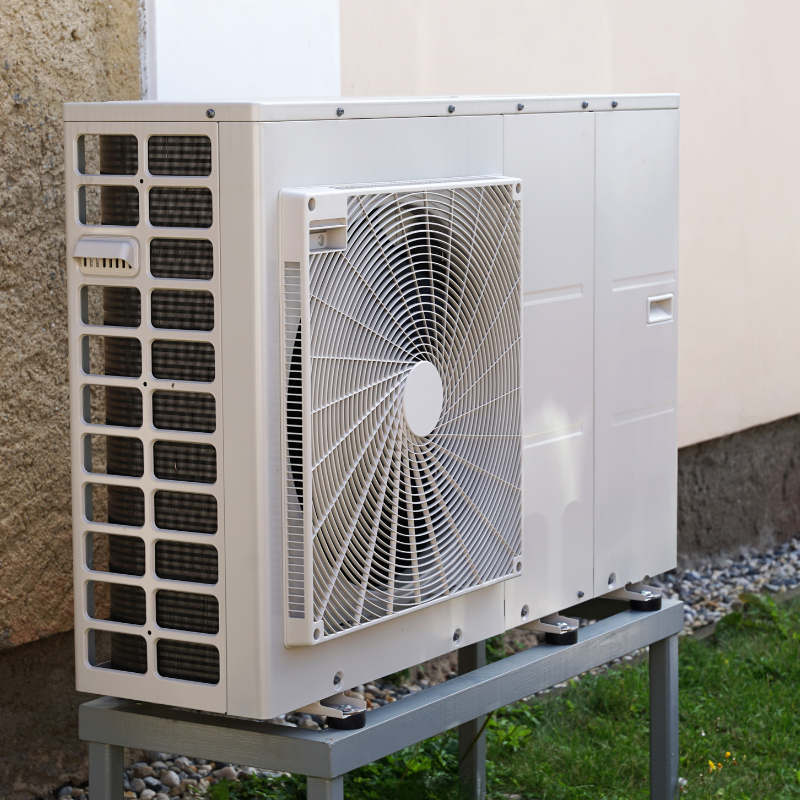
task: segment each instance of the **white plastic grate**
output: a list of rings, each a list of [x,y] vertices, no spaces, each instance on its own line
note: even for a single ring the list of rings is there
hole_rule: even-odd
[[[308,463],[303,463],[287,449],[289,490],[302,510],[304,497],[295,490],[302,472],[307,492],[305,534],[313,544],[313,623],[323,625],[325,636],[335,635],[511,577],[520,567],[521,545],[520,261],[521,211],[517,184],[485,185],[362,194],[348,197],[348,248],[310,255],[301,373],[299,328],[286,308],[286,360],[293,359],[295,384],[287,387],[287,397],[298,390],[303,373],[308,376],[307,406],[294,419],[301,419]],[[407,403],[418,411],[433,403],[435,423],[427,436],[417,436],[406,423]],[[423,361],[427,379],[413,382],[414,399],[406,395],[411,370]],[[286,303],[300,278],[286,274]],[[294,529],[290,521],[288,554],[291,560]]]

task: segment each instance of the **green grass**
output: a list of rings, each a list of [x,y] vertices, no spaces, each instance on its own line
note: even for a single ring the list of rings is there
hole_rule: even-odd
[[[680,775],[688,780],[683,797],[749,800],[788,800],[800,797],[800,600],[777,606],[768,598],[750,597],[743,610],[722,620],[714,637],[704,641],[682,639],[680,653]],[[508,707],[491,716],[488,725],[488,786],[491,799],[511,794],[544,800],[631,800],[649,797],[648,672],[645,663],[582,679],[559,696]],[[457,742],[453,731],[352,772],[345,779],[346,800],[444,800],[457,798]],[[302,800],[305,796],[305,780],[295,776],[278,781],[255,779],[212,788],[212,800]]]

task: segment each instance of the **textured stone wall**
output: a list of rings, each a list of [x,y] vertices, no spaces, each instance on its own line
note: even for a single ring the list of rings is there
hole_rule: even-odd
[[[135,99],[139,98],[138,0],[1,0],[0,5],[0,648],[15,645],[72,628],[72,601],[67,346],[66,323],[62,102]]]
[[[680,563],[685,566],[695,566],[738,554],[744,546],[765,549],[796,536],[800,531],[800,416],[794,416],[679,450],[678,550]]]

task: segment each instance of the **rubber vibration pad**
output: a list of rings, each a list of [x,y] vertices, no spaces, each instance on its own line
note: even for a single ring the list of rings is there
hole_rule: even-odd
[[[645,600],[630,600],[630,606],[631,610],[638,611],[647,612],[660,610],[662,606],[662,597],[655,597]]]
[[[545,641],[547,644],[562,645],[567,645],[576,644],[578,640],[578,629],[573,629],[560,634],[548,632],[545,633]]]
[[[365,727],[366,723],[366,711],[342,718],[327,717],[327,725],[331,728],[341,730],[357,730]]]

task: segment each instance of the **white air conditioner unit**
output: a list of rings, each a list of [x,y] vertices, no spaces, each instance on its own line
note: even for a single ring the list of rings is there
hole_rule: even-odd
[[[71,370],[77,686],[83,691],[261,719],[316,703],[357,685],[637,583],[676,565],[676,373],[678,138],[676,95],[611,97],[485,98],[222,104],[116,103],[66,105],[67,259]]]

